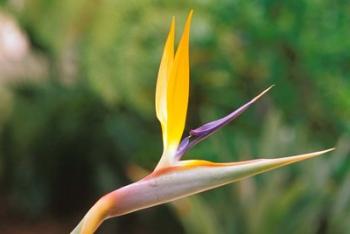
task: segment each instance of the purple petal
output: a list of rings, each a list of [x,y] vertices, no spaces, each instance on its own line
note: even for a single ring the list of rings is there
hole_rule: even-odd
[[[189,148],[190,146],[189,147],[190,143],[190,140],[191,136],[188,136],[184,138],[181,142],[177,150],[175,157],[176,159],[180,159],[185,153]]]
[[[247,103],[237,109],[226,116],[217,120],[212,121],[190,131],[190,135],[182,140],[182,141],[179,146],[176,154],[176,158],[179,159],[183,156],[183,154],[193,146],[206,138],[236,118],[268,91],[274,86],[272,85]]]

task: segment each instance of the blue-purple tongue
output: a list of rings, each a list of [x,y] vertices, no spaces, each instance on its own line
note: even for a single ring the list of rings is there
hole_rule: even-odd
[[[247,103],[243,105],[234,111],[222,118],[212,121],[201,126],[195,129],[190,130],[190,134],[182,140],[177,150],[176,157],[177,160],[181,159],[182,156],[191,148],[198,143],[217,131],[224,126],[229,123],[236,118],[247,109],[261,97],[273,87],[273,85],[272,85]]]

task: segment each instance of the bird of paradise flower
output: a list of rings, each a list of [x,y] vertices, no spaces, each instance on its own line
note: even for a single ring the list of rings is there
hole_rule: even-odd
[[[190,131],[189,135],[181,140],[185,125],[189,92],[189,40],[190,26],[192,15],[192,10],[186,20],[184,31],[176,52],[174,55],[175,18],[172,19],[170,30],[166,41],[158,75],[155,100],[157,117],[161,125],[163,140],[163,153],[158,164],[152,173],[139,181],[118,189],[104,196],[95,203],[72,232],[82,234],[94,233],[105,219],[119,216],[157,205],[169,202],[230,183],[277,168],[323,154],[333,150],[334,148],[316,152],[281,158],[267,159],[260,159],[238,162],[218,163],[201,160],[181,160],[182,156],[192,147],[212,134],[237,117],[273,87],[268,88],[251,100],[226,116],[217,120],[212,121]]]

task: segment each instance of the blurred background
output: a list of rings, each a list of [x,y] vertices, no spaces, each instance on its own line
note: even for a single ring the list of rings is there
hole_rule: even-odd
[[[246,233],[250,234],[293,233],[350,233],[350,13],[349,1],[288,0],[284,1],[210,0],[172,1],[150,0],[139,1],[37,0],[0,0],[0,233],[69,233],[93,203],[104,194],[132,182],[146,171],[152,170],[159,159],[162,151],[160,128],[155,116],[154,99],[156,77],[164,43],[172,15],[177,18],[177,39],[182,32],[184,21],[190,9],[194,9],[190,46],[191,80],[190,103],[186,131],[230,112],[269,86],[275,84],[271,92],[231,124],[189,152],[185,158],[198,158],[221,162],[244,160],[255,158],[284,156],[323,149],[336,146],[337,150],[330,154],[169,204],[156,207],[109,220],[103,224],[97,233],[114,233],[149,234],[158,233],[219,234]]]

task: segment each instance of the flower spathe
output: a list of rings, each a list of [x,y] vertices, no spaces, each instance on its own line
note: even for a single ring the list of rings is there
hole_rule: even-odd
[[[174,49],[175,27],[175,18],[172,19],[169,33],[165,44],[158,74],[155,103],[157,117],[161,125],[163,140],[163,153],[158,164],[152,173],[139,181],[113,191],[99,199],[87,213],[72,233],[88,234],[93,233],[105,219],[124,215],[142,209],[165,203],[230,183],[280,167],[317,156],[333,150],[333,148],[321,151],[282,158],[266,159],[260,159],[238,162],[218,163],[201,160],[181,160],[182,156],[193,146],[206,138],[237,117],[266,93],[270,90],[272,86],[262,92],[254,98],[236,110],[224,117],[210,122],[190,131],[189,135],[181,141],[186,119],[189,93],[189,42],[190,26],[192,15],[192,10],[186,21],[183,34],[175,53]]]

